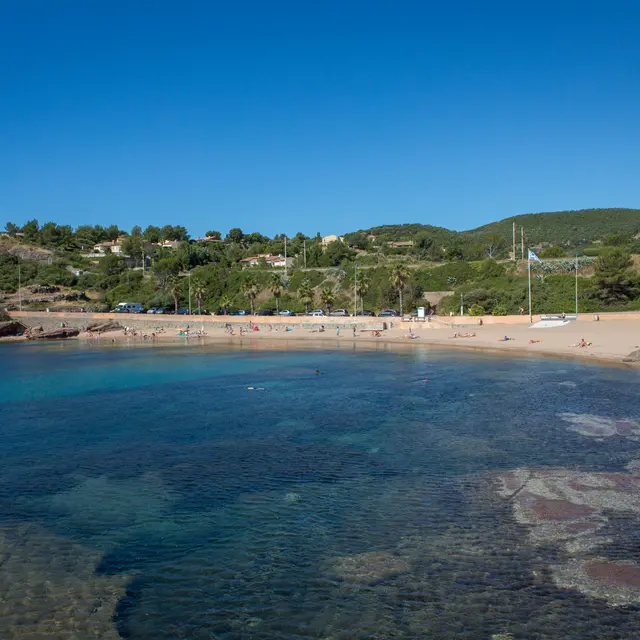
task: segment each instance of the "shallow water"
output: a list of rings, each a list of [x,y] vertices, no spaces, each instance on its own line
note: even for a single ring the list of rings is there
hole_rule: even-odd
[[[491,638],[492,634],[513,634],[513,638],[634,638],[640,633],[638,607],[612,607],[536,577],[558,558],[558,549],[530,546],[506,503],[494,494],[494,472],[519,467],[566,467],[597,471],[620,470],[639,453],[639,443],[623,437],[600,440],[572,431],[559,414],[591,415],[638,421],[638,372],[548,359],[507,359],[471,353],[447,353],[418,349],[405,353],[340,350],[279,352],[211,349],[206,347],[91,348],[72,343],[57,345],[0,345],[0,549],[5,559],[0,580],[0,637],[128,638],[139,640],[186,638],[244,639],[369,638]],[[640,543],[627,522],[626,558],[638,553]]]

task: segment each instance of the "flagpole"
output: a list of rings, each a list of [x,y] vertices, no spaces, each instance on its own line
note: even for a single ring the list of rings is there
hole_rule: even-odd
[[[532,321],[532,312],[531,289],[531,261],[529,256],[528,258],[528,295],[529,313],[529,317],[531,323]]]

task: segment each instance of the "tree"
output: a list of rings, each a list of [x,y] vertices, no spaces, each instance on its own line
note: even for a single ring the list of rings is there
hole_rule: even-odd
[[[389,275],[389,281],[391,285],[398,293],[400,309],[400,315],[403,316],[404,309],[403,308],[403,292],[409,280],[409,272],[406,266],[398,263],[391,268]]]
[[[205,235],[205,237],[209,238],[213,238],[219,240],[221,239],[221,232],[211,230],[213,231],[207,231]]]
[[[38,233],[40,229],[39,223],[37,219],[34,219],[27,222],[21,229],[21,231],[24,235],[25,240],[30,241],[35,241],[37,237]]]
[[[160,240],[160,229],[155,226],[150,225],[143,231],[143,237],[146,242],[151,243],[158,243]]]
[[[232,301],[229,295],[225,294],[220,298],[219,303],[219,305],[222,310],[224,315],[228,315],[229,309],[230,305],[231,307]]]
[[[272,273],[269,282],[269,289],[275,298],[276,304],[276,314],[279,314],[279,300],[281,295],[284,288],[284,284],[281,277],[279,273]]]
[[[192,280],[192,284],[191,286],[193,294],[195,297],[198,309],[200,315],[202,311],[202,303],[205,296],[207,292],[207,288],[205,284],[202,280],[196,278]]]
[[[313,303],[314,297],[314,290],[309,279],[305,278],[298,289],[298,296],[300,300],[305,306],[305,313],[309,313],[309,305]]]
[[[371,286],[371,282],[369,276],[363,273],[361,273],[356,282],[356,294],[360,297],[361,303],[361,311],[364,312],[364,297],[368,292]]]
[[[242,242],[244,238],[244,234],[240,228],[231,228],[225,237],[225,241],[238,244]]]
[[[19,232],[19,228],[16,224],[11,222],[7,222],[5,226],[6,233],[7,232],[10,236],[14,236]]]
[[[249,275],[242,284],[242,291],[246,298],[249,300],[251,309],[251,315],[254,315],[254,306],[255,300],[260,291],[259,285],[258,284],[253,276]]]
[[[327,286],[322,289],[320,295],[321,304],[326,308],[329,313],[330,313],[333,305],[335,301],[335,293],[331,288]]]
[[[552,246],[547,248],[546,248],[540,253],[540,257],[545,259],[554,258],[561,258],[566,257],[566,251],[559,246]]]
[[[174,304],[174,310],[177,314],[178,309],[179,301],[182,295],[183,284],[181,280],[178,276],[172,276],[167,280],[166,289],[168,294],[173,298]]]
[[[483,239],[487,257],[493,258],[505,248],[505,238],[498,234],[491,234],[484,237]]]
[[[630,277],[630,270],[632,263],[630,254],[619,247],[604,249],[597,260],[595,268],[595,286],[594,295],[605,304],[611,304],[628,301],[633,296],[632,283]]]

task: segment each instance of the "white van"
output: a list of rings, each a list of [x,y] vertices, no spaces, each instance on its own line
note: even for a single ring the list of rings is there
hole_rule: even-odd
[[[113,312],[118,313],[144,313],[144,308],[141,303],[123,302],[117,305]]]

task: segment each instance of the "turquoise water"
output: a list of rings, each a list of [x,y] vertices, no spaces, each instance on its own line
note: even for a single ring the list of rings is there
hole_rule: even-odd
[[[66,345],[0,345],[0,550],[4,558],[0,580],[0,638],[34,637],[127,638],[134,640],[197,639],[491,638],[492,634],[513,634],[513,638],[636,638],[640,629],[638,607],[613,607],[532,576],[558,558],[558,549],[530,546],[509,507],[494,494],[494,472],[524,466],[619,470],[638,454],[639,444],[621,437],[604,443],[568,430],[557,417],[560,412],[639,419],[638,372],[548,359],[505,359],[468,353],[359,351],[347,349],[280,352],[211,349],[204,346],[125,349]],[[640,556],[640,540],[632,533],[628,551]]]

